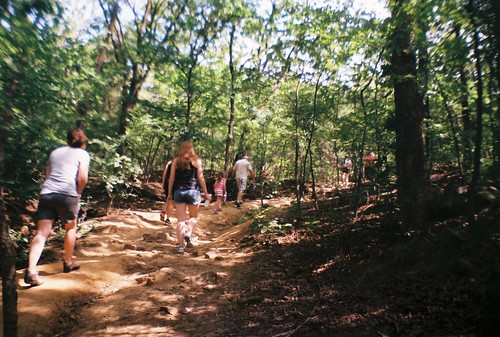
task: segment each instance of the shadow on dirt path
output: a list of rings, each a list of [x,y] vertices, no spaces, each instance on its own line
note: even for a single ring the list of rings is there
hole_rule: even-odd
[[[62,263],[39,265],[39,271],[46,284],[35,288],[28,288],[22,280],[22,270],[18,270],[18,283],[19,337],[41,336],[218,336],[222,331],[207,331],[206,317],[217,314],[218,307],[239,296],[241,288],[245,283],[245,271],[254,268],[248,263],[254,247],[244,244],[252,220],[246,216],[247,212],[260,208],[260,201],[249,201],[239,210],[231,203],[227,203],[220,214],[212,214],[211,209],[200,208],[199,220],[193,239],[194,247],[186,250],[184,255],[175,254],[175,230],[176,218],[168,227],[159,221],[159,211],[130,210],[122,211],[106,217],[92,220],[93,229],[89,235],[78,239],[75,255],[82,266],[80,270],[68,274],[62,273]],[[286,206],[288,201],[270,201],[274,207]]]

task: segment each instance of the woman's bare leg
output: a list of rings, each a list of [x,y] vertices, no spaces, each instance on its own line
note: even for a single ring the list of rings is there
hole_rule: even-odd
[[[37,272],[36,267],[44,248],[45,243],[51,233],[51,229],[53,224],[53,220],[39,220],[37,223],[37,233],[31,242],[28,260],[28,270],[31,275]]]

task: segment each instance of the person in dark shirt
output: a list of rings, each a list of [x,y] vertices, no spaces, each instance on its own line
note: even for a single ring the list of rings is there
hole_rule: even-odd
[[[179,148],[177,154],[172,163],[168,188],[168,195],[167,200],[173,200],[175,205],[178,223],[176,228],[177,240],[176,252],[179,254],[184,254],[184,242],[186,242],[186,248],[192,247],[191,237],[194,229],[197,223],[198,212],[198,208],[201,201],[200,187],[204,194],[206,199],[211,200],[211,195],[208,193],[204,177],[201,159],[196,155],[192,141],[184,141]],[[189,213],[189,220],[186,221],[186,208]]]

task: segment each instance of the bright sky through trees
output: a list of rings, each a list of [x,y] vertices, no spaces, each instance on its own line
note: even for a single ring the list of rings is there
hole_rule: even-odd
[[[87,1],[61,0],[61,3],[67,11],[66,16],[71,18],[75,27],[71,27],[77,30],[85,29],[92,21],[93,19],[102,15],[102,12],[97,0]],[[385,0],[352,0],[352,6],[354,11],[363,11],[374,16],[382,19],[388,17],[389,13]],[[331,5],[335,8],[341,8],[348,5],[351,1],[351,0],[338,0],[334,1],[328,0],[311,1],[319,6]],[[268,0],[255,0],[260,5],[257,7],[262,9],[264,13],[269,11],[271,7],[272,1]],[[141,5],[145,4],[147,0],[130,0],[129,3],[133,6],[141,7]],[[125,17],[132,17],[128,6],[122,6],[121,9]],[[299,2],[307,2],[304,0],[296,0]]]

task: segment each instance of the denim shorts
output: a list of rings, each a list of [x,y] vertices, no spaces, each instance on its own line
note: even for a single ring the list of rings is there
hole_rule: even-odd
[[[174,191],[174,195],[173,199],[175,203],[183,203],[188,204],[199,205],[201,201],[200,192],[199,190],[195,189],[180,189]]]
[[[58,217],[64,223],[71,222],[77,218],[80,206],[77,197],[56,193],[51,193],[49,194],[43,194],[39,196],[39,200],[38,207],[36,215],[36,220],[54,220]]]

